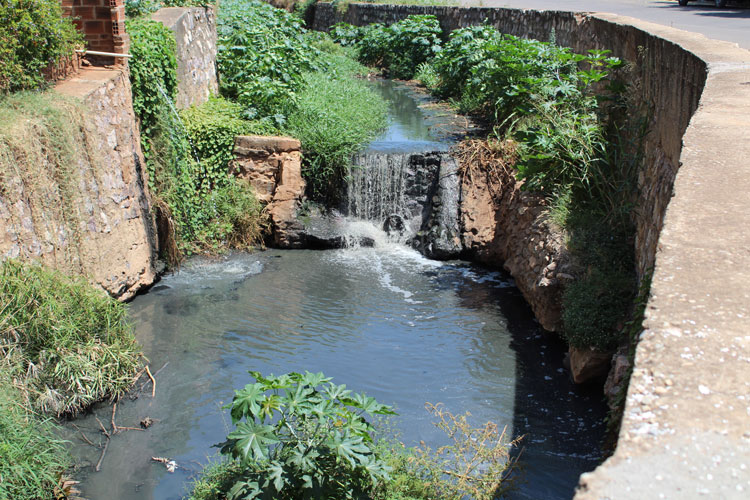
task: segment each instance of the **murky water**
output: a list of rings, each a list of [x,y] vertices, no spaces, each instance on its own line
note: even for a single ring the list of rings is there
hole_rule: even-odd
[[[159,421],[146,432],[127,431],[114,437],[98,474],[82,468],[83,494],[92,499],[169,499],[181,497],[192,474],[216,451],[211,447],[225,438],[228,422],[221,406],[250,379],[247,370],[278,374],[289,371],[321,371],[354,390],[363,391],[397,408],[399,416],[395,422],[407,444],[442,442],[423,407],[424,402],[443,402],[453,412],[471,411],[476,426],[490,420],[506,426],[515,435],[526,434],[525,480],[515,498],[570,498],[579,473],[596,466],[603,410],[597,398],[578,393],[561,372],[561,355],[556,345],[540,331],[523,299],[505,276],[460,262],[433,262],[406,248],[393,247],[331,251],[273,251],[232,257],[218,261],[192,260],[176,275],[166,277],[154,290],[133,300],[130,313],[139,340],[155,369],[169,363],[158,376],[156,395],[152,400],[149,386],[136,401],[125,400],[118,405],[117,425],[132,426],[147,416]],[[170,474],[150,457],[170,457],[186,467]],[[89,438],[95,439],[98,425],[91,415],[76,422]],[[90,463],[96,463],[100,451],[81,444],[75,452]],[[108,427],[111,409],[103,406],[96,414]]]
[[[117,405],[116,425],[137,427],[140,420],[149,417],[157,422],[146,431],[126,431],[113,437],[99,473],[92,471],[101,451],[84,443],[77,429],[66,427],[81,465],[78,474],[83,495],[90,499],[176,499],[184,495],[194,474],[218,451],[211,446],[222,441],[229,430],[228,415],[220,407],[231,400],[234,391],[250,381],[248,370],[279,374],[288,371],[321,371],[354,390],[364,392],[396,407],[399,415],[393,422],[409,446],[423,440],[433,446],[443,444],[443,436],[432,424],[423,404],[442,402],[452,413],[472,412],[472,424],[479,426],[490,420],[507,427],[511,436],[525,435],[521,482],[511,498],[538,499],[571,498],[580,473],[598,465],[605,409],[599,393],[590,394],[570,383],[562,367],[562,347],[554,336],[543,332],[509,277],[463,262],[431,262],[412,250],[377,239],[378,247],[329,251],[269,251],[214,260],[195,259],[132,302],[129,314],[153,371],[165,367],[158,375],[155,398],[149,384],[136,400],[126,399]],[[408,152],[445,149],[451,141],[439,133],[438,117],[422,110],[410,89],[386,81],[376,85],[392,103],[391,126],[371,148],[380,152]],[[109,428],[112,408],[105,405],[74,422],[94,443],[100,439],[97,417]],[[173,458],[180,466],[173,474],[151,457]],[[362,221],[352,227],[374,236],[383,232]]]

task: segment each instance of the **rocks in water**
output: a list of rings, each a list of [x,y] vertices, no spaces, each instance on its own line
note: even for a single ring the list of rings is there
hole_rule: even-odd
[[[411,246],[430,258],[445,259],[457,257],[462,249],[460,237],[459,216],[460,181],[456,162],[448,153],[429,152],[415,154],[393,153],[371,153],[359,155],[354,158],[355,167],[350,172],[347,188],[347,203],[341,208],[351,216],[375,222],[390,236]]]
[[[580,384],[602,377],[608,372],[612,356],[612,352],[605,352],[590,348],[580,348],[570,347],[569,352],[569,357],[570,369],[574,382]]]
[[[438,171],[437,184],[434,195],[429,199],[429,209],[425,215],[420,231],[413,240],[413,245],[427,257],[444,260],[457,257],[462,251],[461,234],[459,223],[460,184],[457,162],[449,154],[439,153],[436,158],[432,157],[425,158],[424,166],[432,165],[431,161],[437,160]]]
[[[395,233],[399,236],[403,234],[406,229],[406,225],[403,217],[397,214],[392,214],[385,218],[385,222],[383,224],[383,229],[387,234],[392,235]]]

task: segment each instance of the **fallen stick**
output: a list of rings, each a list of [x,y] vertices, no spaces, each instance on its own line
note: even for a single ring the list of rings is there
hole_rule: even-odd
[[[95,418],[99,425],[101,430],[109,440],[110,436],[111,437],[110,433],[108,432],[101,422],[98,417],[95,417]]]
[[[79,432],[84,441],[90,445],[99,448],[101,448],[101,444],[99,445],[94,444],[83,432],[81,429],[74,424],[72,424]]]
[[[120,426],[119,428],[118,426],[118,431],[123,430],[130,430],[141,431],[145,431],[145,429],[141,428],[134,427],[130,427]]]
[[[100,457],[95,467],[95,471],[98,472],[101,470],[101,464],[106,454],[110,439],[109,435],[107,433],[107,439],[102,450]]]
[[[117,405],[116,401],[113,405],[111,419],[112,433],[114,434],[118,433],[118,429],[115,422],[115,417],[117,406]]]
[[[156,380],[151,373],[150,370],[148,366],[146,366],[146,372],[150,379],[151,379],[152,385],[152,399],[155,395]]]

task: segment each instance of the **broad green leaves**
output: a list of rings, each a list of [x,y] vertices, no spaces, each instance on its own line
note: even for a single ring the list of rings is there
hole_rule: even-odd
[[[374,429],[364,416],[376,414],[393,415],[393,409],[363,394],[354,394],[343,385],[337,385],[322,373],[292,373],[276,376],[250,372],[256,381],[237,391],[229,407],[235,428],[221,447],[221,452],[241,461],[246,471],[230,492],[230,498],[350,498],[365,494],[381,480],[387,479],[389,468],[375,455],[372,434]]]

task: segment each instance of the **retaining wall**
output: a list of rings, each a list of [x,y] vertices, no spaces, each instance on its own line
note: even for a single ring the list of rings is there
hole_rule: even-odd
[[[211,94],[218,95],[218,83],[216,67],[217,44],[216,17],[213,7],[177,7],[163,8],[151,15],[153,20],[160,22],[170,29],[174,34],[177,45],[177,68],[178,90],[175,102],[176,107],[180,109],[206,102]]]
[[[339,21],[360,25],[375,22],[391,23],[413,14],[434,14],[446,30],[488,22],[507,34],[546,40],[554,28],[557,42],[581,52],[591,49],[611,49],[613,54],[633,64],[629,77],[635,95],[649,110],[649,132],[644,145],[645,162],[639,178],[636,253],[639,275],[653,269],[652,289],[627,399],[616,453],[593,473],[583,475],[577,499],[689,498],[746,498],[750,489],[750,276],[750,103],[750,53],[730,43],[711,40],[699,35],[617,15],[505,9],[351,4],[343,14],[330,4],[317,4],[313,26],[322,30]]]
[[[71,140],[81,144],[67,144],[67,148],[75,148],[79,155],[73,172],[65,172],[55,163],[54,154],[49,153],[43,165],[29,165],[29,171],[14,170],[3,177],[0,193],[0,258],[16,258],[27,261],[38,261],[69,274],[82,274],[114,296],[123,299],[131,298],[140,287],[151,284],[154,280],[155,240],[138,130],[133,112],[129,78],[126,71],[97,69],[83,70],[75,77],[60,84],[55,88],[56,92],[83,100],[83,106],[74,112],[83,114],[82,127]]]

